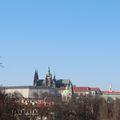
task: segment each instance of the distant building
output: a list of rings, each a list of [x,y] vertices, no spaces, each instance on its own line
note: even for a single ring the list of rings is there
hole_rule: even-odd
[[[65,91],[64,89],[62,93],[61,92],[62,98],[62,100],[67,102],[70,101],[73,95],[73,88],[71,84],[69,84],[65,87]]]
[[[120,98],[120,91],[113,91],[112,88],[112,84],[109,85],[109,90],[107,91],[102,91],[102,97],[106,99],[106,100],[111,98],[112,99],[114,100],[118,98],[119,100]]]
[[[23,98],[21,97],[28,98],[41,98],[41,96],[46,95],[46,96],[49,95],[56,95],[57,93],[55,89],[53,88],[49,88],[37,86],[38,87],[32,86],[12,86],[10,87],[5,87],[5,91],[9,96],[14,97]]]
[[[33,82],[33,86],[16,86],[4,87],[7,94],[8,93],[11,97],[17,95],[18,97],[31,98],[39,98],[44,95],[46,95],[61,96],[62,92],[61,93],[61,89],[66,87],[69,84],[71,84],[72,87],[72,84],[70,80],[68,79],[56,79],[55,74],[53,78],[50,70],[50,67],[48,67],[48,73],[46,75],[45,79],[39,79],[38,71],[36,70],[35,70]]]
[[[113,100],[118,99],[120,99],[120,92],[118,91],[102,91],[102,97],[106,99],[112,98]]]
[[[7,93],[12,96],[13,95],[18,95],[18,97],[23,96],[21,97],[28,98],[39,98],[44,95],[48,95],[61,96],[72,96],[74,93],[74,96],[95,96],[103,94],[103,96],[108,96],[108,93],[104,92],[101,92],[100,88],[87,87],[83,87],[73,86],[71,81],[68,79],[56,79],[56,75],[52,76],[50,69],[50,67],[48,67],[48,72],[45,77],[44,79],[39,78],[38,72],[39,71],[35,70],[33,81],[33,86],[17,86],[5,87],[5,89],[6,93]],[[112,87],[110,86],[109,94],[113,94],[114,93],[110,91],[112,91]],[[117,95],[118,97],[118,93],[116,93]],[[71,89],[66,89],[69,88]],[[70,87],[67,87],[68,86]],[[115,96],[115,93],[114,94]]]
[[[101,95],[102,92],[101,92],[100,88],[84,87],[81,87],[73,86],[74,95],[79,96],[87,96],[91,95],[92,96]]]
[[[49,87],[53,88],[57,88],[66,87],[66,85],[71,83],[72,84],[70,80],[68,79],[56,79],[56,77],[54,74],[53,78],[50,70],[50,67],[48,67],[48,73],[46,75],[45,79],[40,79],[38,73],[38,72],[36,69],[34,75],[33,86]]]

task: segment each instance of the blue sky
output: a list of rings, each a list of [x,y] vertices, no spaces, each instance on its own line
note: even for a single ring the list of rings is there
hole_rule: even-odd
[[[8,85],[32,85],[33,76],[35,69],[38,69],[40,78],[44,78],[47,71],[48,66],[52,67],[50,72],[55,73],[57,78],[67,78],[71,79],[74,84],[81,86],[86,86],[99,87],[104,90],[107,90],[109,84],[112,84],[114,90],[120,90],[120,25],[120,1],[118,0],[83,0],[75,0],[77,1],[69,0],[5,0],[1,0],[0,3],[0,55],[3,58],[0,58],[0,62],[3,62],[4,68],[0,68],[0,84],[5,86]]]

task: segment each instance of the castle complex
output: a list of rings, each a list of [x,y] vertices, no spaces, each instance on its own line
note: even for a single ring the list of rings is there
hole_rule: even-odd
[[[70,88],[73,93],[72,87],[73,89],[71,81],[68,79],[56,79],[55,74],[53,77],[50,70],[50,67],[48,67],[48,73],[47,73],[45,78],[43,79],[39,79],[38,71],[36,69],[35,71],[33,81],[33,85],[31,86],[13,86],[5,87],[6,94],[7,92],[10,96],[14,96],[17,95],[17,97],[32,98],[41,98],[41,96],[46,95],[61,96],[63,91],[65,90],[66,86],[72,86],[67,88]],[[71,94],[72,96],[72,93]]]
[[[38,71],[36,69],[35,71],[33,83],[33,86],[38,86],[52,88],[57,88],[66,87],[66,85],[71,84],[72,85],[71,81],[68,79],[56,79],[56,77],[54,74],[53,78],[50,70],[50,67],[48,67],[48,73],[46,75],[45,79],[39,79]]]
[[[102,96],[107,98],[109,96],[115,99],[117,96],[117,98],[119,97],[120,99],[120,92],[116,92],[112,91],[112,90],[111,86],[109,91],[102,91],[98,88],[88,87],[85,86],[85,87],[74,86],[71,81],[70,79],[56,79],[56,76],[51,74],[50,66],[49,68],[48,66],[48,71],[44,79],[39,78],[39,75],[37,70],[36,69],[33,78],[33,85],[29,86],[15,86],[3,87],[5,88],[5,92],[9,94],[10,96],[14,96],[17,95],[17,97],[30,98],[43,98],[40,96],[47,95],[60,96],[65,98],[66,100],[66,96],[73,95],[77,97],[78,96],[95,96],[102,95]]]

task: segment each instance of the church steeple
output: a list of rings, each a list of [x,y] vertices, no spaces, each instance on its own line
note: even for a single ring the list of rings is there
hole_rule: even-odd
[[[33,83],[33,86],[37,86],[37,82],[39,79],[38,72],[39,71],[35,70]]]
[[[56,77],[54,72],[53,81],[53,88],[57,87],[56,86]]]
[[[54,80],[56,80],[56,77],[54,73],[53,81]]]
[[[53,83],[52,79],[52,75],[50,71],[50,67],[48,67],[48,73],[46,75],[46,80],[45,78],[46,83],[46,87],[52,87]]]
[[[109,92],[112,92],[112,84],[110,84],[109,87]]]
[[[50,75],[51,74],[50,69],[50,67],[48,67],[48,75]]]
[[[56,81],[56,76],[54,71],[53,81],[57,82]]]

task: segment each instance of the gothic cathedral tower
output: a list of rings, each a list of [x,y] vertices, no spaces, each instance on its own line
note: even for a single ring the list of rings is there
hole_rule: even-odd
[[[46,87],[53,87],[53,84],[52,75],[50,71],[50,67],[48,67],[48,73],[46,75],[45,81]]]
[[[37,86],[37,83],[39,79],[38,72],[39,71],[35,70],[33,83],[33,86]]]

